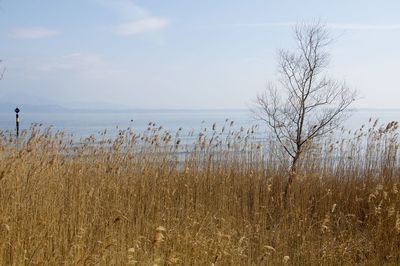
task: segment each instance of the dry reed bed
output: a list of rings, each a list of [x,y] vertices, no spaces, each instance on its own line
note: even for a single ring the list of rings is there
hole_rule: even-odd
[[[300,172],[295,180],[289,195],[287,207],[283,206],[282,192],[287,176],[288,163],[279,147],[271,140],[260,144],[255,140],[253,130],[234,132],[229,126],[223,130],[215,127],[198,135],[193,145],[181,144],[179,133],[171,134],[151,125],[148,131],[138,135],[131,130],[123,131],[115,138],[108,138],[106,132],[96,139],[92,136],[78,144],[62,132],[55,133],[34,127],[17,142],[10,132],[0,134],[0,265],[265,265],[398,265],[400,261],[400,193],[399,146],[396,122],[381,128],[371,122],[370,126],[343,136],[341,140],[333,136],[310,144],[310,151],[303,156]]]

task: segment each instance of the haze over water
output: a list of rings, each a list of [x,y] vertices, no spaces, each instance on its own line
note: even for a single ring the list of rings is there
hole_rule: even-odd
[[[210,128],[215,123],[218,130],[226,123],[226,118],[230,121],[234,121],[233,127],[237,129],[243,128],[248,129],[255,125],[260,125],[260,134],[265,130],[265,126],[262,121],[257,121],[248,109],[195,110],[148,110],[131,110],[97,111],[93,110],[77,111],[39,112],[20,112],[21,130],[28,129],[32,123],[42,124],[43,127],[51,127],[56,130],[64,130],[78,137],[87,136],[91,134],[97,134],[107,129],[111,135],[116,134],[119,130],[131,128],[138,132],[146,130],[150,122],[154,123],[158,126],[162,126],[164,130],[174,132],[181,128],[184,135],[191,131],[195,133],[206,127]],[[350,130],[354,130],[360,128],[363,124],[367,125],[370,118],[373,120],[379,119],[379,124],[387,123],[391,121],[400,121],[400,109],[359,109],[352,112],[352,116],[343,124],[344,128]],[[0,112],[0,130],[14,130],[15,126],[15,115],[12,110],[9,112]]]

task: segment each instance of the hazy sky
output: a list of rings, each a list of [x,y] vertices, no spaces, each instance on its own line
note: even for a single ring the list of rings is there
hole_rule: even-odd
[[[313,1],[221,0],[186,1],[182,0],[39,0],[1,0],[0,5],[0,57],[7,68],[4,78],[0,83],[0,102],[46,104],[50,103],[71,106],[81,105],[110,107],[120,105],[132,108],[242,108],[248,106],[257,93],[264,89],[266,82],[275,80],[276,53],[279,48],[293,48],[292,27],[296,22],[319,19],[327,23],[333,35],[339,37],[331,47],[332,53],[331,76],[346,81],[352,87],[358,90],[362,99],[356,105],[360,107],[377,107],[400,108],[400,87],[398,78],[400,69],[400,1],[346,0],[327,1],[317,0]]]

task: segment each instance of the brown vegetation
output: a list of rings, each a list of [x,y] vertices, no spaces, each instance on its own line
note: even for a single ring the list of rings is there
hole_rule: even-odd
[[[17,142],[10,132],[3,132],[0,137],[0,265],[265,265],[398,265],[400,261],[400,192],[399,147],[396,122],[380,128],[375,125],[339,137],[332,135],[327,139],[307,143],[309,147],[299,163],[286,208],[282,207],[282,196],[290,163],[284,156],[284,151],[272,141],[257,142],[253,129],[234,131],[228,122],[224,129],[213,128],[194,136],[196,144],[186,146],[187,141],[181,137],[182,133],[170,134],[151,124],[146,133],[136,134],[131,130],[123,131],[117,138],[109,139],[104,133],[95,141],[94,137],[89,137],[78,144],[65,134],[34,128]]]

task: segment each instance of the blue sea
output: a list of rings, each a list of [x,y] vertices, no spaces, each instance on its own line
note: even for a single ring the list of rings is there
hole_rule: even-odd
[[[113,111],[107,110],[71,110],[52,112],[25,112],[22,110],[20,114],[20,130],[29,129],[32,123],[40,124],[44,127],[51,127],[55,130],[63,130],[77,137],[84,137],[93,134],[97,134],[107,129],[111,134],[115,134],[120,130],[131,128],[138,132],[145,131],[150,123],[154,123],[158,126],[162,126],[164,130],[174,132],[181,128],[182,132],[199,131],[205,127],[210,128],[215,122],[217,129],[226,124],[227,119],[234,122],[234,127],[248,129],[257,124],[261,130],[266,127],[263,123],[255,119],[254,115],[247,109],[222,109],[220,110],[117,110]],[[370,119],[374,120],[379,118],[379,122],[383,124],[392,121],[400,121],[400,109],[359,109],[351,112],[351,116],[344,124],[344,128],[351,130],[359,129],[363,125],[367,126]],[[4,112],[0,113],[0,130],[14,130],[15,126],[15,114],[12,109],[10,112]]]

